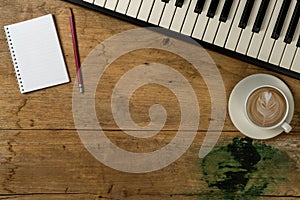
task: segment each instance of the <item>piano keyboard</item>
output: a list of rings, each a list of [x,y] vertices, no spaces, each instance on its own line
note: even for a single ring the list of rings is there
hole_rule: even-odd
[[[231,56],[248,62],[295,78],[300,79],[300,0],[193,0],[64,0],[89,8],[126,20],[139,25],[146,26],[152,25],[162,27],[191,37],[197,40],[202,46]]]

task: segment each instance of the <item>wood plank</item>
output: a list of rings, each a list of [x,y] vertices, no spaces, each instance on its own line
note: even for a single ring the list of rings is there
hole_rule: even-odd
[[[157,171],[139,174],[126,173],[112,169],[102,164],[85,149],[76,132],[72,131],[57,131],[37,130],[9,131],[0,131],[1,141],[1,164],[0,173],[2,187],[0,193],[5,194],[40,194],[57,193],[86,194],[98,194],[104,197],[118,198],[125,194],[132,198],[137,195],[156,195],[169,196],[184,195],[188,196],[223,195],[229,194],[227,190],[220,189],[216,186],[209,185],[216,181],[215,176],[225,176],[221,169],[217,169],[224,162],[233,167],[226,169],[233,172],[241,167],[234,168],[237,164],[227,149],[227,144],[233,144],[232,138],[242,138],[240,134],[228,132],[223,133],[215,149],[204,160],[198,158],[198,151],[203,141],[204,133],[200,132],[187,152],[175,162],[167,167]],[[282,137],[264,142],[255,141],[255,147],[262,157],[255,167],[247,172],[249,176],[248,187],[254,186],[256,180],[266,185],[257,185],[262,188],[257,188],[260,193],[250,193],[248,195],[299,196],[299,172],[290,177],[291,172],[298,170],[300,163],[299,153],[293,146],[299,144],[300,137],[286,135]],[[106,132],[111,141],[120,147],[132,152],[150,152],[165,146],[175,133],[166,131],[146,141],[140,140],[128,140],[122,133],[115,132]],[[239,192],[251,191],[246,186]],[[263,173],[268,171],[265,167],[269,167],[269,175]],[[286,141],[294,141],[286,146]],[[228,182],[229,185],[235,182]],[[211,163],[206,166],[206,162]]]
[[[8,122],[2,121],[1,127],[33,129],[32,128],[40,129],[44,128],[51,129],[70,129],[74,128],[71,110],[71,99],[73,83],[51,88],[34,93],[23,95],[19,93],[9,55],[5,48],[0,55],[1,60],[4,60],[2,70],[0,74],[2,80],[6,80],[1,86],[2,101],[1,105],[9,105],[0,110],[2,117],[13,119]],[[122,57],[112,64],[103,79],[99,84],[99,90],[96,95],[96,102],[100,102],[97,108],[97,113],[101,114],[100,122],[104,129],[119,129],[111,119],[110,102],[110,95],[115,84],[121,76],[129,69],[145,62],[161,62],[168,65],[180,71],[192,85],[198,95],[199,103],[203,117],[203,123],[210,120],[208,107],[204,104],[209,100],[209,95],[203,79],[197,75],[193,66],[189,65],[181,58],[166,52],[151,50],[140,50],[142,51],[133,52]],[[91,50],[104,40],[118,33],[135,27],[124,22],[90,11],[75,7],[74,11],[76,18],[76,22],[81,60],[83,61]],[[151,102],[161,101],[162,103],[168,102],[168,107],[172,108],[170,118],[165,128],[175,130],[178,125],[178,109],[173,109],[178,107],[174,98],[170,99],[170,93],[166,93],[161,87],[150,87],[150,92],[145,88],[138,93],[133,98],[137,100],[133,104],[135,109],[142,109],[144,112],[135,112],[133,118],[146,123],[150,122],[147,111]],[[263,70],[252,65],[246,64],[240,61],[209,51],[217,65],[223,78],[224,83],[228,100],[231,91],[236,83],[245,77],[254,73],[269,73],[269,71]],[[76,80],[71,37],[69,32],[68,15],[68,10],[63,6],[69,4],[59,3],[51,3],[47,2],[43,7],[55,15],[56,23],[58,28],[70,75],[72,81]],[[5,9],[15,2],[9,1],[6,6],[0,8],[4,12],[7,20],[3,20],[2,25],[19,21],[24,19],[33,17],[31,13],[32,9],[39,9],[41,5],[35,2],[31,2],[26,6],[20,6],[21,11],[21,15],[15,16],[18,18],[7,19],[10,16]],[[296,99],[300,98],[297,92],[300,88],[299,81],[275,74],[287,82],[294,94]],[[299,123],[299,105],[296,104],[296,110],[292,125],[299,131],[298,127]],[[235,130],[227,115],[224,130]],[[6,42],[2,33],[0,43],[4,48]],[[149,101],[146,105],[141,99],[147,98]],[[108,26],[106,22],[109,20],[111,24]],[[199,128],[205,130],[204,126]],[[35,112],[32,108],[36,108]],[[51,122],[49,119],[51,115]]]
[[[2,108],[0,111],[2,118],[10,118],[9,124],[4,120],[0,120],[1,128],[50,129],[74,129],[72,106],[72,90],[73,84],[69,84],[44,90],[38,92],[20,96],[15,80],[14,74],[11,67],[1,78],[9,77],[10,80],[3,85],[3,95],[1,101]],[[99,117],[99,122],[104,129],[119,129],[112,118],[111,103],[111,96],[113,88],[121,76],[132,67],[142,64],[142,60],[146,60],[150,62],[155,62],[162,60],[187,77],[195,91],[198,98],[200,111],[201,121],[200,129],[205,130],[210,119],[210,105],[211,101],[207,88],[203,79],[196,74],[195,70],[191,67],[180,67],[188,65],[176,56],[171,57],[168,53],[150,50],[144,50],[146,51],[134,52],[121,58],[115,63],[111,67],[100,82],[95,97],[96,107],[96,111]],[[149,123],[148,109],[154,104],[159,103],[165,106],[169,117],[165,127],[166,130],[176,130],[180,119],[180,108],[175,95],[167,89],[157,85],[150,85],[147,87],[142,87],[133,95],[131,99],[132,118],[138,123]],[[228,65],[225,70],[232,71],[232,73],[220,72],[228,79],[223,79],[226,89],[227,101],[229,97],[230,92],[236,83],[246,76],[242,73],[238,76],[233,74],[233,72],[240,69],[237,63],[236,68],[230,69]],[[285,78],[282,75],[283,80],[287,79],[287,82],[294,94],[294,99],[300,99],[299,95],[296,91],[300,89],[298,81]],[[299,131],[299,105],[296,104],[294,117],[292,123],[295,131]],[[224,130],[235,130],[228,116],[226,117]],[[4,90],[6,85],[10,85],[6,89],[9,88],[15,92],[8,92]],[[133,60],[125,65],[121,64],[126,60]],[[253,69],[260,73],[255,67],[250,68],[245,68],[253,71]],[[141,59],[133,59],[136,57]],[[224,66],[220,67],[224,70]]]

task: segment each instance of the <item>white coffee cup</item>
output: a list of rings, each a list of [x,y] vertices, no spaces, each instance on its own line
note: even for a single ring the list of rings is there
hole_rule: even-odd
[[[287,133],[291,131],[292,127],[285,121],[289,113],[289,103],[286,94],[278,88],[274,86],[268,85],[260,85],[262,86],[255,87],[248,95],[245,102],[244,107],[244,113],[246,117],[250,124],[259,128],[264,129],[275,129],[281,127],[283,131]]]

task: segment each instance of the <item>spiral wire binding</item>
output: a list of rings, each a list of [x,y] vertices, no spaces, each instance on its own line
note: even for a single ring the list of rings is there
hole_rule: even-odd
[[[19,69],[18,63],[15,53],[13,45],[12,39],[10,35],[10,31],[8,27],[5,27],[6,38],[10,52],[12,60],[12,64],[13,63],[16,75],[16,78],[18,82],[19,88],[23,93],[24,91],[24,87],[22,81],[21,75]]]

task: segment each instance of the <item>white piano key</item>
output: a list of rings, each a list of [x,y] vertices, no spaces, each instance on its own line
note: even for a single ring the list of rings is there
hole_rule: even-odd
[[[138,17],[137,18],[143,21],[148,21],[148,19],[150,15],[150,13],[154,3],[154,0],[143,0],[142,4],[141,5],[140,10],[138,14]]]
[[[189,8],[184,22],[183,23],[181,33],[189,36],[191,35],[197,19],[198,14],[194,12],[194,8],[196,7],[197,1],[198,0],[192,0],[192,1]],[[207,1],[206,4],[208,4]]]
[[[177,32],[180,32],[181,28],[182,27],[186,16],[188,11],[188,9],[195,9],[192,7],[190,7],[192,0],[188,0],[190,1],[185,1],[182,7],[181,8],[177,8],[171,25],[170,29]]]
[[[94,3],[96,5],[102,7],[104,7],[106,0],[95,0]]]
[[[291,68],[292,71],[300,73],[300,48],[297,48],[294,60],[293,61]]]
[[[242,0],[239,5],[237,11],[236,15],[233,21],[233,23],[230,29],[230,30],[225,46],[226,49],[233,50],[233,51],[235,50],[241,33],[242,29],[238,27],[243,11],[245,7],[246,1],[247,0]]]
[[[119,0],[119,1],[116,8],[116,12],[123,14],[125,14],[128,8],[129,4],[131,1],[132,0]]]
[[[160,20],[163,13],[164,8],[166,3],[165,3],[160,0],[155,0],[152,10],[150,14],[149,21],[149,23],[156,25],[158,25]]]
[[[280,63],[280,67],[287,68],[285,69],[289,69],[291,68],[294,57],[297,50],[296,46],[289,46],[291,45],[287,46],[283,55],[282,59]]]
[[[142,0],[131,0],[126,14],[127,15],[132,17],[135,18],[137,17],[139,10]]]
[[[275,42],[275,44],[272,52],[271,53],[270,59],[269,62],[275,65],[279,65],[280,62],[284,52],[285,48],[287,44],[284,41],[285,36],[289,25],[290,20],[292,16],[296,3],[296,1],[292,1],[285,19],[282,31],[281,32],[280,36]]]
[[[206,16],[207,13],[209,8],[210,3],[206,1],[202,11],[201,14],[198,15],[197,21],[195,25],[195,27],[193,31],[192,35],[194,38],[202,40],[207,24],[209,17]]]
[[[240,3],[239,2],[245,0],[239,0],[241,1],[235,0],[234,0],[232,6],[227,20],[225,23],[221,22],[218,30],[215,36],[215,39],[214,44],[218,46],[224,47],[228,34],[232,25],[234,19],[236,15],[237,10]]]
[[[273,13],[272,17],[265,36],[263,40],[263,42],[259,51],[258,58],[259,59],[263,61],[268,62],[272,48],[274,44],[274,39],[271,38],[272,33],[277,20],[278,14],[280,10],[282,4],[282,0],[281,1],[277,1]]]
[[[110,10],[115,10],[118,0],[107,0],[104,6],[106,8]]]
[[[224,6],[225,0],[223,1],[218,5],[214,18],[210,18],[205,32],[204,34],[203,41],[210,43],[213,43],[213,41],[217,32],[219,25],[220,21],[219,20],[222,10]]]
[[[300,23],[298,23],[294,36],[294,37],[291,43],[287,45],[281,61],[280,66],[284,68],[289,69],[291,68],[292,62],[294,58],[295,53],[297,50],[297,46],[296,46],[298,38],[298,37],[300,34]],[[300,64],[299,62],[298,64]]]
[[[251,41],[252,35],[253,35],[252,28],[255,21],[257,14],[258,16],[258,12],[261,2],[261,1],[256,0],[254,3],[249,19],[247,26],[242,31],[242,33],[237,46],[236,51],[242,54],[246,54],[248,48]]]
[[[93,4],[94,0],[84,0],[82,1],[87,2]]]
[[[159,24],[160,27],[169,28],[171,24],[173,17],[175,13],[176,8],[175,4],[176,0],[170,0],[168,4],[167,2],[161,19],[161,20]]]
[[[270,27],[269,27],[273,11],[275,7],[277,1],[271,1],[270,0],[269,5],[260,30],[258,33],[254,33],[248,50],[247,55],[251,57],[256,58],[258,57],[259,50],[266,34],[268,28],[272,28]]]

